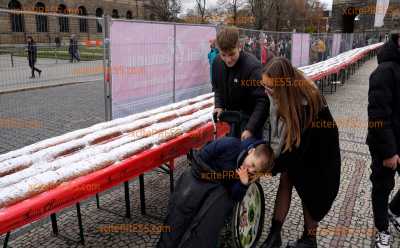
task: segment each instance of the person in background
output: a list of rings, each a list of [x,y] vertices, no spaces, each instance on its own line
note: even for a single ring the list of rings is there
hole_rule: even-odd
[[[269,54],[268,53],[268,49],[266,44],[264,40],[263,38],[263,40],[259,42],[263,43],[261,45],[261,62],[263,66],[267,63],[268,59],[267,59]]]
[[[210,78],[212,82],[212,65],[215,59],[219,54],[219,50],[216,47],[215,42],[215,38],[214,40],[210,40],[210,49],[211,49],[209,53],[208,54],[208,59],[210,67]]]
[[[389,204],[389,197],[395,185],[395,174],[400,172],[400,68],[400,29],[398,32],[391,34],[389,39],[378,53],[378,68],[370,75],[368,99],[368,130],[367,141],[372,159],[370,179],[372,183],[372,192],[371,194],[375,228],[379,231],[376,235],[375,244],[375,248],[390,248],[391,235],[389,232],[389,219],[397,231],[400,232],[400,191],[397,192]]]
[[[251,44],[250,42],[252,41],[250,39],[247,35],[244,43],[244,48],[243,48],[245,52],[252,53]]]
[[[69,47],[70,61],[72,63],[76,60],[78,63],[80,60],[78,44],[75,34],[71,35]]]
[[[33,36],[28,36],[27,38],[28,48],[27,46],[28,58],[29,65],[31,69],[31,78],[35,78],[35,71],[37,71],[40,77],[42,71],[39,69],[35,67],[35,66],[37,59],[37,49],[36,44],[32,37]]]
[[[60,48],[61,46],[61,42],[60,37],[56,36],[58,37],[55,37],[55,43],[57,48]]]
[[[326,47],[325,43],[321,37],[320,39],[318,39],[316,46],[316,50],[318,54],[318,62],[325,60],[325,57]]]
[[[262,41],[263,40],[259,39],[257,41],[256,39],[254,53],[257,59],[261,61],[263,60],[261,60],[262,52]]]

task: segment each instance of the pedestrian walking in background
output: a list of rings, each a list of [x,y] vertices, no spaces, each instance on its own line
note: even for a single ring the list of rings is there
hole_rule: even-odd
[[[78,44],[77,40],[75,35],[71,35],[69,47],[70,61],[72,64],[75,61],[79,62],[80,60]]]
[[[35,66],[37,59],[37,49],[36,44],[32,37],[30,36],[27,37],[28,46],[27,50],[28,54],[28,59],[29,65],[31,69],[31,78],[35,78],[35,71],[37,71],[40,77],[42,71],[39,69],[35,67]]]

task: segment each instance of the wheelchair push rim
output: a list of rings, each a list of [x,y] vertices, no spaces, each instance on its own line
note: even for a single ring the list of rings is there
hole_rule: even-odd
[[[238,248],[251,248],[255,247],[262,233],[264,223],[265,205],[265,200],[263,190],[261,186],[258,182],[256,182],[250,185],[245,196],[241,202],[237,204],[234,210],[234,215],[233,232],[235,243]]]

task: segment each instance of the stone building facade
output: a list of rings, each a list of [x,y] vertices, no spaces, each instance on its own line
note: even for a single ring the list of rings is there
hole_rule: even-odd
[[[74,34],[80,41],[87,40],[95,40],[102,39],[103,26],[101,20],[81,18],[75,16],[101,17],[108,14],[114,18],[137,19],[152,19],[155,17],[144,8],[144,0],[91,0],[87,1],[81,0],[0,0],[0,9],[31,11],[32,12],[42,12],[52,14],[59,13],[71,16],[62,17],[47,15],[38,15],[34,13],[21,15],[19,14],[0,12],[0,44],[14,44],[25,43],[27,36],[31,36],[39,43],[53,43],[59,38],[62,42],[67,40]]]
[[[343,32],[348,33],[357,32],[380,31],[386,32],[400,28],[400,0],[390,0],[390,4],[384,20],[384,26],[379,28],[374,28],[375,11],[382,11],[383,6],[377,6],[377,0],[333,0],[332,15],[330,22],[330,30],[333,32]]]

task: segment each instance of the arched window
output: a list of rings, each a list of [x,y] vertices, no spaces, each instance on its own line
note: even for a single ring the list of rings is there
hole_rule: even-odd
[[[37,32],[48,32],[48,23],[47,16],[43,15],[36,15],[36,26]],[[40,13],[44,13],[46,10],[45,4],[44,4],[41,2],[37,2],[35,5],[35,11]]]
[[[118,10],[114,9],[112,11],[112,18],[119,18]]]
[[[97,32],[101,33],[102,31],[102,26],[99,20],[96,20],[96,22]],[[96,17],[103,17],[103,10],[101,8],[97,8],[96,11]]]
[[[69,32],[69,22],[68,17],[59,17],[59,22],[60,32]],[[58,7],[57,13],[62,14],[68,14],[66,6],[62,4],[61,3]]]
[[[79,21],[79,26],[80,32],[88,32],[88,20],[84,18],[80,18]],[[82,16],[86,16],[87,14],[86,8],[84,6],[80,6],[78,9],[79,13],[78,14]]]
[[[133,17],[132,16],[132,12],[128,10],[126,14],[126,19],[132,19]]]
[[[11,26],[12,33],[13,32],[24,32],[24,19],[22,14],[10,14]],[[14,10],[22,10],[22,5],[16,0],[11,0],[8,5],[8,8]]]

